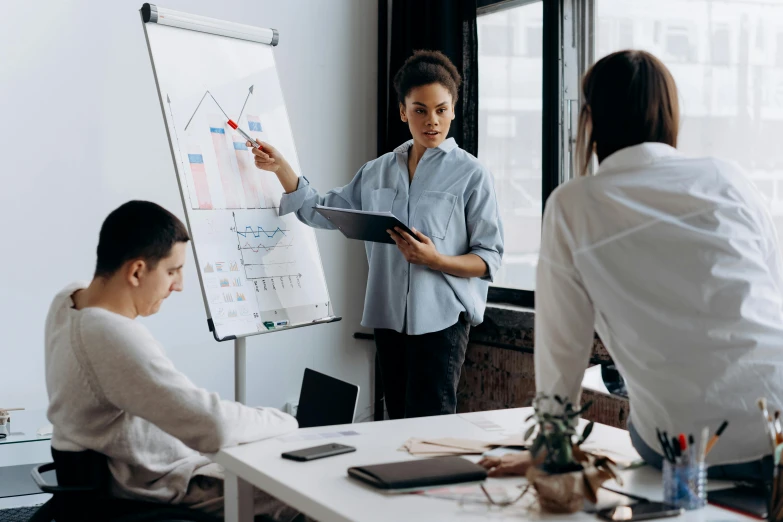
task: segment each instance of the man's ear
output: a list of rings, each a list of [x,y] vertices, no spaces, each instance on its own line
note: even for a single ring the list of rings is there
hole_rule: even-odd
[[[127,263],[125,270],[125,277],[127,281],[131,286],[138,287],[145,274],[147,266],[144,260],[139,259]]]
[[[404,122],[407,122],[407,117],[405,113],[405,105],[402,103],[400,103],[399,106],[401,120]]]

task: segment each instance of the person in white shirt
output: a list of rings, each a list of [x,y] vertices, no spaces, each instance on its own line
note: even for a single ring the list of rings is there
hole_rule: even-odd
[[[535,369],[537,392],[579,400],[583,377],[596,331],[625,379],[630,401],[629,429],[634,446],[649,464],[660,467],[663,460],[655,429],[698,436],[705,425],[713,432],[727,419],[728,427],[708,457],[710,476],[740,479],[764,478],[771,472],[771,444],[757,405],[758,397],[766,397],[773,408],[783,404],[783,301],[780,254],[774,225],[761,193],[736,164],[710,157],[691,158],[676,150],[679,116],[676,86],[667,68],[657,58],[643,51],[621,51],[599,60],[584,77],[578,142],[583,176],[557,188],[546,204],[536,286]],[[595,176],[585,176],[594,153],[600,165]]]
[[[188,506],[223,516],[223,470],[202,454],[217,452],[220,448],[277,436],[297,429],[296,419],[273,408],[251,408],[232,401],[221,400],[218,395],[199,388],[175,368],[151,333],[135,318],[157,313],[163,301],[173,292],[183,291],[182,277],[188,234],[180,220],[157,204],[132,200],[113,211],[105,220],[100,232],[95,275],[90,284],[73,283],[57,294],[48,313],[45,330],[45,370],[49,399],[48,418],[53,425],[52,448],[69,452],[91,450],[106,455],[113,480],[112,492],[116,497]],[[270,495],[256,491],[256,512],[280,521],[289,521],[302,515]]]

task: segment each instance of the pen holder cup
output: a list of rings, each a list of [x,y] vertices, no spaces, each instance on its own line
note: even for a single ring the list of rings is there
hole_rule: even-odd
[[[773,477],[771,481],[766,483],[766,487],[768,507],[768,515],[767,520],[771,522],[783,522],[783,465],[779,463],[773,469]]]
[[[706,463],[693,462],[689,463],[682,462],[674,464],[664,459],[663,468],[663,480],[664,502],[688,510],[702,509],[706,504]]]

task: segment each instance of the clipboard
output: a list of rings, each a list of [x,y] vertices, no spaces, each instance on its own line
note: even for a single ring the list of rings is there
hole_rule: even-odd
[[[328,220],[349,239],[391,244],[396,244],[386,231],[398,227],[415,238],[415,234],[395,216],[390,212],[378,212],[336,208],[317,205],[313,209]]]

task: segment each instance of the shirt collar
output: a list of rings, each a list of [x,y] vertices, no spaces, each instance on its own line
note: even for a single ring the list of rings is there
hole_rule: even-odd
[[[608,156],[599,166],[596,172],[598,174],[613,171],[627,170],[653,164],[659,161],[674,157],[681,157],[682,153],[669,145],[657,142],[647,142],[621,149]]]
[[[440,150],[446,153],[450,152],[458,147],[454,138],[452,137],[445,140],[437,147],[434,149]],[[407,153],[413,144],[413,139],[411,139],[394,149],[394,153]]]

